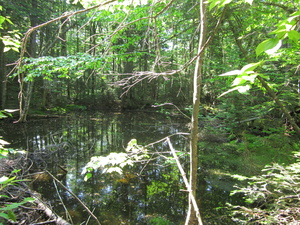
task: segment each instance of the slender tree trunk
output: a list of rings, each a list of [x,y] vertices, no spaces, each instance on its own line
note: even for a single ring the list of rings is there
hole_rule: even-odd
[[[20,84],[20,90],[21,90],[19,95],[20,107],[20,117],[18,121],[19,122],[26,122],[31,100],[34,83],[34,81],[28,81],[27,86],[26,95],[24,92],[24,82],[23,80]],[[36,41],[37,31],[35,30],[31,33],[30,40],[30,47],[29,54],[30,52],[30,57],[35,58],[37,55],[37,45]],[[37,19],[38,19],[36,15],[31,15],[30,17],[31,27],[35,27],[38,23]],[[37,10],[38,6],[37,0],[31,0],[32,8]]]
[[[7,79],[5,71],[5,62],[4,49],[4,45],[2,41],[0,41],[0,68],[3,68],[0,71],[0,81],[1,79],[0,92],[1,96],[0,103],[1,101],[0,109],[5,109],[6,101],[7,82]]]
[[[198,121],[200,102],[201,85],[202,77],[202,70],[204,51],[201,49],[205,46],[206,28],[206,11],[204,1],[200,0],[200,29],[198,49],[198,55],[201,51],[201,53],[196,62],[193,78],[193,108],[191,122],[191,127],[190,150],[190,182],[191,188],[189,196],[189,208],[188,213],[185,224],[189,224],[190,225],[195,224],[199,224],[196,216],[196,212],[193,206],[192,201],[192,195],[196,197],[197,181],[198,156],[198,150],[197,146],[198,140]]]

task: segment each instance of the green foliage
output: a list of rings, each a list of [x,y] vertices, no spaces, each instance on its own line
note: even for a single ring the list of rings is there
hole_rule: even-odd
[[[154,225],[170,225],[174,224],[170,221],[162,217],[156,217],[149,219],[149,220],[147,224]]]
[[[33,202],[34,200],[33,198],[27,197],[29,198],[24,198],[21,202],[15,203],[7,203],[6,206],[0,208],[0,217],[1,217],[7,220],[12,220],[10,221],[16,222],[16,214],[12,211],[15,209],[16,209],[21,206],[29,202]],[[0,197],[4,197],[6,196],[2,196]]]
[[[0,207],[0,217],[1,217],[8,220],[16,221],[16,216],[13,210],[28,202],[31,202],[35,200],[31,198],[25,198],[24,200],[18,203],[7,203],[4,207]],[[22,180],[17,180],[15,175],[13,175],[17,173],[21,170],[13,170],[10,177],[6,176],[4,176],[0,177],[0,191],[2,191],[6,188],[13,185],[16,185],[16,183],[21,181]],[[9,153],[22,153],[21,151],[17,151],[13,149],[9,148],[5,148],[4,146],[10,144],[0,138],[0,159],[8,157]],[[1,199],[2,198],[9,198],[8,196],[0,194]],[[1,114],[0,113],[0,118],[5,118],[6,116],[7,115]]]
[[[0,159],[5,158],[7,158],[9,154],[24,153],[24,151],[18,151],[14,149],[10,148],[6,148],[5,145],[9,145],[10,143],[2,139],[1,135],[0,137]]]
[[[296,23],[299,18],[300,14],[299,12],[295,12],[290,15],[287,19],[284,19],[278,22],[277,27],[279,28],[269,33],[277,36],[265,40],[259,44],[256,48],[256,55],[258,56],[265,52],[270,59],[268,60],[261,60],[255,63],[252,63],[245,66],[240,70],[235,70],[219,75],[222,76],[227,76],[238,75],[235,79],[232,84],[233,88],[227,91],[220,95],[220,97],[233,91],[237,90],[241,93],[244,93],[250,90],[251,84],[255,84],[255,79],[258,75],[267,79],[270,77],[267,74],[254,72],[260,67],[267,62],[276,61],[273,58],[282,46],[284,41],[288,41],[293,44],[294,52],[298,50],[299,44],[300,35],[297,29]],[[260,84],[256,86],[261,87]],[[250,83],[246,85],[246,83]]]
[[[4,45],[4,52],[8,52],[9,50],[13,50],[17,52],[19,51],[20,43],[21,36],[17,30],[13,30],[15,31],[8,31],[4,36],[3,33],[5,32],[1,32],[0,41],[2,41]],[[5,23],[7,23],[13,25],[12,21],[7,17],[1,16],[0,17],[0,30],[2,30],[6,29]],[[0,11],[2,10],[2,6],[1,5]]]
[[[25,58],[22,67],[18,73],[26,73],[26,81],[32,81],[37,78],[40,77],[47,80],[51,81],[55,78],[68,78],[66,79],[74,78],[79,79],[87,69],[98,69],[104,72],[103,63],[103,58],[99,56],[97,57],[87,54],[77,53],[79,54],[74,55],[57,57],[53,57],[47,56],[36,58]]]
[[[64,108],[60,107],[56,106],[58,107],[55,107],[51,108],[51,110],[53,113],[64,114],[68,111]]]
[[[299,223],[299,212],[300,176],[300,172],[299,151],[295,155],[297,158],[297,162],[286,166],[282,165],[276,163],[265,167],[262,171],[262,175],[248,177],[233,176],[240,180],[247,180],[247,186],[237,186],[235,191],[231,194],[244,194],[244,199],[247,204],[246,206],[231,206],[233,209],[234,221],[244,224],[295,224]]]
[[[237,90],[241,93],[245,93],[250,90],[251,86],[251,85],[255,83],[255,80],[258,74],[254,72],[255,69],[260,66],[265,62],[263,61],[262,61],[255,63],[251,63],[247,65],[246,65],[240,70],[235,70],[219,75],[222,76],[228,76],[237,75],[233,82],[231,86],[234,86],[234,88],[230,89],[219,96],[220,97],[233,91]]]
[[[83,176],[85,173],[85,177],[84,180],[86,181],[90,178],[92,177],[92,172],[95,171],[99,170],[103,173],[116,173],[122,176],[123,172],[123,171],[126,166],[133,166],[134,164],[135,163],[147,158],[148,158],[147,149],[146,149],[142,146],[138,145],[136,139],[132,139],[128,144],[127,149],[126,147],[126,152],[116,153],[111,153],[107,156],[95,156],[91,158],[90,162],[87,163],[82,172]]]
[[[0,208],[0,217],[1,217],[8,220],[16,221],[16,216],[13,210],[28,202],[32,202],[35,200],[32,198],[26,198],[21,201],[22,202],[12,203],[6,203],[5,206],[1,207]],[[15,170],[11,172],[11,176],[10,177],[4,176],[0,177],[0,190],[1,192],[7,188],[13,185],[17,185],[17,182],[23,181],[21,180],[17,180],[15,174],[21,170]],[[0,139],[0,149],[3,150],[2,143],[3,145],[3,140]],[[0,197],[3,198],[10,198],[6,195],[0,194]],[[3,153],[3,151],[1,151],[0,154],[2,157],[6,157],[6,154]]]
[[[88,108],[85,106],[73,104],[69,104],[67,105],[66,106],[66,110],[69,111],[84,111]]]

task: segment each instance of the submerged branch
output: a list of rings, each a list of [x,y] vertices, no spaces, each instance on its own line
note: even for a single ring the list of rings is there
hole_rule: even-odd
[[[85,204],[71,191],[64,185],[54,176],[48,171],[46,171],[55,181],[63,187],[63,189],[64,189],[68,192],[83,206],[91,216],[95,219],[98,224],[99,225],[101,225],[100,221],[98,219]]]

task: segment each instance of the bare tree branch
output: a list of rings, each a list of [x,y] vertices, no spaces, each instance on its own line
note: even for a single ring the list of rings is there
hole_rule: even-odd
[[[198,221],[198,224],[201,225],[203,224],[201,218],[200,214],[200,210],[199,210],[194,194],[193,196],[192,188],[188,180],[185,172],[183,168],[182,167],[175,150],[173,147],[172,143],[170,141],[169,137],[167,137],[166,140],[172,153],[174,158],[176,161],[177,166],[180,172],[186,187],[191,197],[192,203],[194,208],[196,212],[196,216]]]

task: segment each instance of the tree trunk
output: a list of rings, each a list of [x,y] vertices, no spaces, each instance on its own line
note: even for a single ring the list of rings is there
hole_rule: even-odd
[[[24,90],[24,79],[20,84],[20,92],[19,96],[20,108],[20,117],[18,121],[19,122],[26,122],[32,95],[34,81],[28,81],[26,93],[25,95]],[[37,45],[36,41],[37,31],[35,30],[31,33],[30,40],[30,47],[29,54],[30,52],[30,57],[35,58],[37,55]],[[39,18],[35,15],[30,15],[31,28],[37,26],[38,22],[37,19]],[[37,0],[33,0],[31,1],[32,9],[37,9],[38,7]]]
[[[198,49],[198,54],[200,54],[196,62],[193,78],[193,106],[191,122],[191,127],[190,150],[190,184],[191,188],[189,196],[189,208],[188,213],[185,224],[199,224],[196,216],[196,212],[193,206],[192,201],[192,195],[196,197],[197,181],[198,156],[198,150],[197,146],[198,140],[198,121],[200,102],[201,85],[202,77],[202,70],[204,51],[201,49],[205,46],[206,28],[206,11],[205,6],[202,0],[200,0],[200,29]]]
[[[7,79],[5,71],[5,62],[4,49],[4,45],[2,41],[0,41],[0,68],[3,68],[0,71],[0,79],[2,83],[1,82],[0,88],[0,92],[1,96],[0,101],[1,102],[0,109],[5,109],[6,101],[6,95],[7,83]]]

